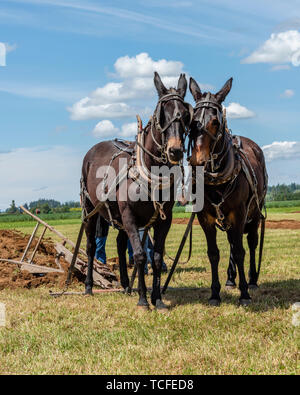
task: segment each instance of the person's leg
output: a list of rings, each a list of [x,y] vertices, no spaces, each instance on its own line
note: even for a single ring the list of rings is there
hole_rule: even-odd
[[[107,237],[97,237],[96,240],[96,251],[95,255],[96,259],[100,261],[101,263],[106,264],[106,253],[105,249]]]
[[[133,251],[129,238],[127,242],[127,247],[129,259],[129,267],[133,267],[134,265]]]

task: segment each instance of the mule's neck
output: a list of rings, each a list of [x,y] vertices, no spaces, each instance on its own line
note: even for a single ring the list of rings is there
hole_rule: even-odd
[[[223,124],[222,136],[219,140],[216,145],[213,153],[211,154],[218,154],[218,156],[214,161],[214,169],[212,169],[212,164],[210,161],[209,170],[209,171],[214,172],[222,172],[225,168],[227,163],[228,155],[230,149],[231,141],[230,136],[226,130],[224,125]]]
[[[153,139],[152,134],[153,133],[155,139],[161,146],[162,142],[162,137],[159,132],[155,129],[155,125],[151,125],[151,121],[147,126],[146,129],[144,145],[146,149],[150,152],[156,157],[161,158],[162,154],[161,148],[157,145]],[[163,164],[157,160],[146,152],[143,152],[144,158],[144,162],[148,170],[151,172],[151,167],[154,166],[160,166]],[[153,128],[152,133],[151,132],[151,128]]]

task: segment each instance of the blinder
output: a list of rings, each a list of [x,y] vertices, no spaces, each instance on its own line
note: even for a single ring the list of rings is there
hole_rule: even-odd
[[[190,118],[189,125],[190,125],[193,119],[194,113],[193,107],[188,103],[184,101],[182,97],[176,93],[171,93],[164,96],[160,99],[156,108],[154,118],[155,116],[155,125],[158,130],[162,133],[163,133],[170,127],[173,122],[180,121],[184,130],[186,135],[187,135],[189,131],[187,127],[185,125],[182,118],[182,115],[179,110],[176,101],[180,101],[186,107],[189,112]],[[175,108],[173,116],[170,122],[168,122],[166,126],[162,127],[160,123],[161,117],[162,104],[172,100],[175,100]]]
[[[222,138],[224,130],[224,123],[223,108],[211,94],[207,92],[207,95],[201,100],[197,102],[194,111],[196,114],[197,110],[201,110],[200,115],[193,119],[194,127],[191,128],[192,131],[196,129],[198,133],[205,134],[209,135],[213,142],[211,149],[210,155],[210,159],[205,163],[211,163],[212,172],[214,171],[221,165],[215,163],[219,156],[222,152],[224,147],[224,143],[221,152],[215,153],[215,149],[219,140]],[[209,108],[215,109],[217,112],[217,118],[219,122],[219,128],[216,135],[212,134],[206,127],[210,119],[206,111],[204,111]],[[192,149],[192,137],[190,137],[188,152]]]
[[[199,108],[202,110],[199,117],[193,120],[197,122],[197,129],[201,131],[203,133],[207,133],[214,141],[219,139],[218,135],[220,134],[220,129],[222,133],[223,119],[223,107],[212,97],[210,93],[208,93],[205,97],[205,98],[197,102],[194,110],[195,114]],[[217,112],[217,118],[219,122],[220,125],[217,136],[215,136],[206,129],[206,125],[209,123],[208,117],[205,110],[209,108],[214,108]]]

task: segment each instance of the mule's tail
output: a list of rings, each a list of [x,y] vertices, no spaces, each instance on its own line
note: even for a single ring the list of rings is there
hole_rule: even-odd
[[[259,256],[257,273],[257,281],[258,281],[260,273],[261,267],[263,250],[264,242],[265,228],[265,224],[267,216],[266,211],[266,207],[264,203],[265,216],[261,212],[261,233],[260,237]]]

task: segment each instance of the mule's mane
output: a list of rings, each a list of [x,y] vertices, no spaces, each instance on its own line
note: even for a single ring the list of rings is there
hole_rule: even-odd
[[[167,90],[168,94],[178,94],[177,89],[172,87]]]

